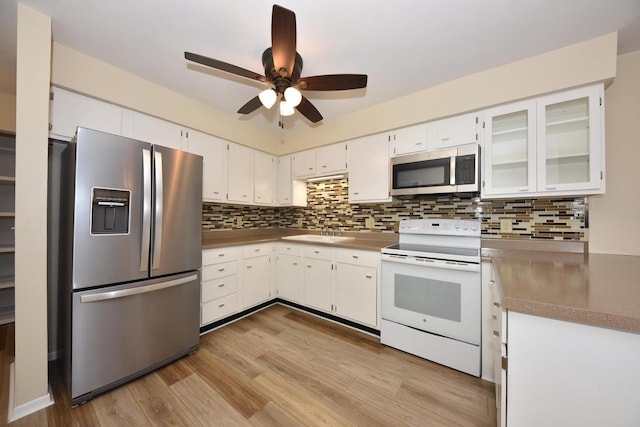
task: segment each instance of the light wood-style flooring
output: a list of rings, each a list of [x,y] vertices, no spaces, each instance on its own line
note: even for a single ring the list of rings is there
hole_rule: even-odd
[[[275,305],[201,337],[201,347],[197,352],[132,382],[97,397],[83,405],[71,408],[56,366],[50,365],[50,380],[56,403],[50,407],[16,421],[11,426],[210,426],[297,426],[301,425],[414,426],[496,426],[496,420],[493,384],[381,345],[379,339],[281,305]],[[0,326],[0,426],[7,421],[9,365],[13,359],[13,325]]]

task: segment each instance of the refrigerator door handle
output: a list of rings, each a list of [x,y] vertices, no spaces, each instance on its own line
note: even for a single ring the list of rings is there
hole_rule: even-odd
[[[160,262],[162,246],[162,232],[163,210],[163,178],[162,157],[162,153],[154,150],[155,192],[155,219],[154,244],[152,256],[152,269],[158,269],[160,266]]]
[[[115,291],[109,291],[96,294],[82,295],[80,299],[81,303],[85,303],[108,300],[146,293],[177,286],[196,280],[198,277],[196,273],[188,276],[164,282]]]
[[[151,153],[149,149],[143,149],[143,154],[142,158],[143,162],[143,205],[142,228],[140,272],[148,271],[151,224]]]

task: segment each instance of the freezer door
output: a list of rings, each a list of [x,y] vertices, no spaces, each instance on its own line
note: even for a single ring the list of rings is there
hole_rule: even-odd
[[[200,283],[199,272],[191,272],[186,274],[171,276],[161,279],[153,279],[131,284],[77,292],[72,295],[73,312],[72,317],[71,366],[69,394],[73,405],[88,400],[96,394],[123,383],[197,349],[199,342],[199,307]]]
[[[72,238],[72,265],[73,289],[80,289],[149,278],[148,264],[151,223],[151,145],[131,139],[79,127],[75,139],[67,149],[73,155],[65,156],[65,168],[76,169],[75,177],[70,180],[63,203],[72,205],[73,209],[66,210],[73,215]]]
[[[202,157],[197,155],[156,145],[153,149],[153,171],[154,185],[152,233],[151,273],[154,277],[197,269],[201,267],[202,205]]]

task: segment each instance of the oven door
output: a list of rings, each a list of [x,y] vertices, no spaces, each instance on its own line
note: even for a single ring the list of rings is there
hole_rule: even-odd
[[[382,318],[394,322],[479,346],[481,338],[481,277],[479,264],[452,262],[405,257],[401,260],[388,255],[382,255]]]

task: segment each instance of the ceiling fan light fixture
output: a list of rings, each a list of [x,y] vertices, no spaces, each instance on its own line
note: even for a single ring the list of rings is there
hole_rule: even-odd
[[[258,97],[263,106],[264,106],[268,109],[270,109],[275,103],[277,99],[277,95],[275,91],[273,89],[269,88],[259,93]]]
[[[293,87],[288,87],[284,92],[284,96],[287,102],[293,107],[295,107],[299,105],[302,100],[302,95],[299,90]]]
[[[290,116],[294,114],[294,106],[289,102],[285,100],[281,100],[280,105],[280,112],[281,116]]]

